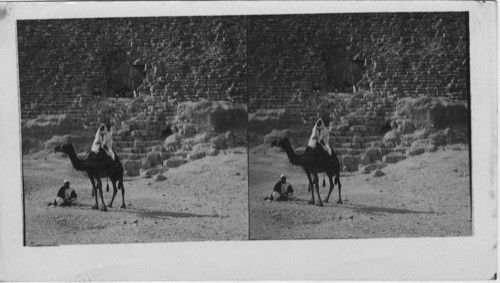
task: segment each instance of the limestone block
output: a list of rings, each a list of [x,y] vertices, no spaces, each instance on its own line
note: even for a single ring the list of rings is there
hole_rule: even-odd
[[[186,163],[188,161],[181,157],[173,157],[165,161],[164,165],[167,167],[173,168],[174,167],[178,167]]]
[[[157,164],[161,164],[161,157],[159,153],[153,152],[151,152],[147,154],[147,160],[151,161],[152,166],[155,166]]]
[[[375,170],[379,168],[379,166],[377,164],[373,163],[369,164],[365,165],[367,166],[362,167],[362,171],[365,172],[370,172]]]
[[[193,137],[195,136],[197,132],[195,126],[192,124],[188,123],[183,125],[180,131],[181,136],[185,137],[183,138],[188,138]]]
[[[144,147],[145,145],[145,143],[144,142],[139,140],[135,140],[134,143],[134,147]]]
[[[370,162],[374,162],[378,160],[381,160],[382,156],[381,152],[379,147],[371,147],[366,150],[366,155],[369,156],[370,160]]]
[[[175,155],[177,157],[179,157],[186,158],[187,156],[190,152],[188,151],[178,151],[180,152],[176,152]]]
[[[371,160],[370,156],[369,156],[365,154],[363,154],[362,156],[361,154],[360,163],[363,165],[369,164],[371,161]]]
[[[403,134],[406,134],[413,133],[415,130],[416,129],[414,124],[413,121],[409,120],[405,120],[401,122],[398,128],[398,131]]]
[[[168,178],[163,175],[164,174],[159,174],[155,177],[155,181],[159,182],[162,181],[163,181],[167,179]]]
[[[405,147],[399,146],[393,150],[395,151],[393,152],[398,152],[402,154],[406,154],[408,149],[408,147]]]
[[[219,154],[219,150],[217,148],[211,147],[208,154],[210,156],[214,156]]]
[[[364,142],[364,138],[362,136],[356,135],[354,136],[353,137],[353,142],[356,143],[360,143]]]
[[[349,165],[347,166],[354,165],[358,165],[360,162],[360,157],[358,156],[346,155],[342,157],[342,164],[345,165]]]
[[[388,154],[384,156],[383,155],[382,161],[385,163],[396,163],[400,161],[405,159],[405,157],[403,154],[394,152],[392,152]]]
[[[426,148],[422,147],[413,147],[413,146],[407,151],[408,155],[413,156],[419,155],[424,153]]]
[[[159,170],[156,168],[151,168],[147,170],[146,169],[145,175],[147,175],[151,176],[155,175],[159,173]]]
[[[126,170],[125,172],[125,176],[133,177],[135,176],[139,176],[140,174],[140,173],[138,169],[133,169],[129,170]]]
[[[168,152],[164,151],[166,152],[161,152],[161,159],[164,160],[165,160],[175,155],[173,154],[175,153],[169,152]]]
[[[131,152],[134,153],[143,153],[143,152],[142,148],[138,147],[135,147],[131,149]]]
[[[123,162],[123,166],[124,170],[130,170],[137,169],[137,162],[132,160],[126,160]]]
[[[206,152],[202,151],[197,151],[199,152],[191,153],[186,157],[190,160],[194,160],[202,158],[206,156],[207,155]]]
[[[438,147],[434,145],[429,145],[425,150],[428,152],[436,152],[438,149]]]
[[[355,172],[359,170],[359,168],[358,164],[354,164],[350,165],[343,165],[347,167],[347,170],[344,170],[350,172]]]
[[[152,164],[150,160],[144,160],[143,159],[141,168],[144,169],[150,169],[152,166]]]

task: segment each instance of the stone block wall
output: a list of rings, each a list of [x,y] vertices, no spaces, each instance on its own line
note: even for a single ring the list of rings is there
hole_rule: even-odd
[[[366,72],[359,82],[360,87],[375,94],[398,98],[422,95],[443,96],[465,100],[469,97],[468,12],[448,13],[372,13],[206,17],[111,18],[103,19],[33,20],[18,21],[19,73],[22,118],[32,118],[40,114],[58,114],[67,112],[67,107],[78,94],[90,94],[96,88],[104,94],[108,93],[110,73],[122,62],[135,62],[146,66],[144,83],[139,91],[156,96],[168,96],[174,103],[182,101],[195,101],[205,98],[216,100],[224,99],[240,103],[248,102],[249,113],[261,108],[287,108],[298,112],[307,107],[308,98],[320,92],[328,92],[331,65],[347,56],[352,59],[367,60]]]
[[[108,92],[110,75],[113,69],[124,62],[142,64],[146,66],[146,75],[140,91],[155,96],[168,96],[175,101],[198,100],[202,98],[242,102],[246,100],[245,61],[246,52],[245,17],[160,17],[158,18],[118,18],[96,19],[40,20],[23,20],[17,22],[19,61],[19,75],[22,118],[32,118],[40,114],[56,114],[65,113],[69,104],[78,95],[91,93],[95,89],[111,96]]]
[[[359,82],[360,87],[377,95],[401,97],[412,97],[420,95],[443,96],[466,100],[469,96],[468,13],[377,13],[353,14],[248,16],[248,79],[249,113],[261,108],[286,108],[297,111],[306,108],[308,97],[316,95],[318,85],[322,92],[328,92],[328,69],[336,62],[347,56],[352,59],[366,59],[366,72]],[[343,50],[344,55],[339,55],[339,50]]]

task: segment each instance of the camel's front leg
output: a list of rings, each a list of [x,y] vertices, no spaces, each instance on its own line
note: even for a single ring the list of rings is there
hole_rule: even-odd
[[[315,173],[313,177],[314,188],[315,188],[318,200],[319,201],[315,204],[318,206],[323,206],[322,199],[321,201],[319,190],[319,184],[318,179],[319,179],[317,174]],[[314,194],[313,196],[313,204],[314,202]]]

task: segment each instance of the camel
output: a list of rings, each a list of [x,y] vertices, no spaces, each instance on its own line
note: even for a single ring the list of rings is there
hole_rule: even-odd
[[[117,193],[117,189],[121,189],[122,193],[122,203],[121,208],[126,208],[124,197],[125,191],[123,184],[123,179],[124,171],[123,166],[117,155],[115,158],[115,162],[111,161],[110,157],[108,161],[96,158],[90,154],[84,159],[80,159],[77,155],[71,142],[66,144],[57,146],[54,152],[62,152],[68,155],[74,168],[78,171],[82,171],[86,172],[92,184],[93,196],[95,196],[95,205],[91,208],[98,209],[98,202],[97,189],[98,189],[102,204],[101,211],[107,211],[107,210],[103,197],[101,178],[109,177],[113,186],[113,195],[111,200],[108,205],[108,207],[112,207],[114,199]],[[107,156],[104,152],[103,156]],[[119,185],[116,185],[117,181]]]
[[[286,153],[290,161],[293,165],[302,166],[308,178],[309,184],[309,188],[311,192],[311,200],[307,203],[311,204],[315,204],[314,189],[315,189],[318,199],[317,206],[323,206],[323,202],[328,203],[330,195],[334,187],[334,183],[338,185],[339,199],[337,203],[342,204],[341,194],[340,171],[340,164],[336,155],[332,150],[332,156],[329,156],[328,153],[318,146],[314,150],[308,146],[304,153],[300,155],[296,154],[293,149],[288,138],[284,137],[285,138],[279,138],[272,140],[270,145],[282,148]],[[322,201],[319,193],[318,174],[324,172],[326,173],[329,179],[330,187],[327,197]],[[335,176],[335,182],[331,179]]]

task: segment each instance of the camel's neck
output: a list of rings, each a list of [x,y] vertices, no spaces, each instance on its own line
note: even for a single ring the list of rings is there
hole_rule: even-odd
[[[284,143],[283,148],[285,151],[288,157],[290,162],[294,165],[299,165],[299,166],[303,165],[302,159],[295,153],[289,141],[288,141]]]
[[[79,171],[85,171],[86,169],[86,167],[81,159],[79,159],[75,152],[73,148],[72,148],[65,153],[68,155],[74,168]]]

